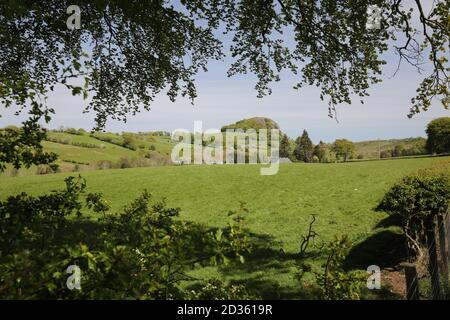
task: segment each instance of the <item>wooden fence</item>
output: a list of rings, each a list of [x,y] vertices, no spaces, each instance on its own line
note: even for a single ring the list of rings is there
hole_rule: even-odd
[[[448,209],[444,214],[438,215],[427,221],[425,227],[426,248],[428,253],[427,266],[427,274],[430,284],[430,289],[428,293],[422,292],[419,283],[419,276],[416,264],[408,263],[403,264],[406,281],[406,298],[409,300],[417,300],[423,297],[438,300],[448,299],[449,287],[450,241],[450,205]]]

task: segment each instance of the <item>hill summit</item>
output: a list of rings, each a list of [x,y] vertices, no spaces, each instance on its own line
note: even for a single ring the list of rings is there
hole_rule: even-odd
[[[244,119],[236,122],[232,124],[226,125],[221,128],[221,131],[224,131],[228,129],[243,129],[241,130],[253,129],[257,130],[257,131],[261,129],[279,129],[279,125],[274,121],[272,119],[261,117],[251,117],[253,118]]]

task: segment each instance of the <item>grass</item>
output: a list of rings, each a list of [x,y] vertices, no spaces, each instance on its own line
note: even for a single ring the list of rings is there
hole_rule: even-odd
[[[132,159],[143,159],[147,153],[151,152],[160,154],[162,158],[170,159],[170,154],[174,144],[168,136],[160,136],[148,134],[142,135],[135,134],[136,143],[136,150],[131,150],[120,145],[123,143],[123,136],[112,133],[95,133],[95,136],[91,136],[87,133],[80,135],[63,132],[58,132],[50,131],[48,134],[48,141],[41,142],[45,151],[54,153],[58,155],[57,163],[61,171],[66,172],[73,172],[76,165],[80,171],[97,169],[97,165],[103,161],[108,161],[114,164],[119,162],[121,158]],[[5,172],[0,172],[0,178],[8,176],[26,176],[35,175],[37,170],[37,166],[32,166],[28,169],[22,168],[18,171],[12,170],[12,166],[8,165]],[[99,137],[102,139],[111,139],[112,143],[100,140],[94,137]]]
[[[246,215],[248,226],[253,235],[256,250],[248,256],[245,264],[234,263],[226,267],[214,268],[199,268],[192,271],[192,276],[201,277],[221,276],[230,279],[246,279],[256,293],[265,298],[304,298],[304,292],[300,291],[293,278],[295,262],[293,257],[298,250],[300,235],[306,233],[311,216],[316,214],[317,222],[315,226],[320,242],[327,242],[337,235],[347,233],[356,243],[348,262],[349,268],[364,268],[372,264],[391,267],[401,259],[398,249],[403,244],[396,228],[383,223],[388,215],[373,210],[375,206],[391,185],[407,173],[437,162],[450,162],[450,157],[426,158],[332,164],[290,164],[280,165],[279,174],[272,176],[260,176],[258,165],[172,166],[84,172],[82,176],[87,179],[88,191],[103,193],[110,202],[114,210],[118,210],[126,203],[137,197],[146,188],[158,199],[166,198],[168,206],[181,207],[181,218],[203,224],[210,227],[224,226],[228,222],[227,211],[239,208],[240,201],[245,202],[250,212]],[[0,199],[4,199],[9,195],[25,192],[36,195],[63,187],[63,179],[71,174],[61,173],[44,176],[12,177],[0,177]],[[318,269],[323,261],[323,256],[312,253],[311,261]]]
[[[71,142],[82,142],[97,145],[97,148],[88,148],[66,144],[56,143],[48,141],[43,142],[44,149],[48,152],[53,152],[58,154],[58,159],[88,163],[94,163],[102,160],[117,161],[123,157],[134,157],[138,155],[133,151],[120,146],[97,140],[87,136],[80,136],[61,133],[52,133],[49,137],[57,136],[58,138],[65,139],[67,135]]]
[[[75,135],[67,133],[55,132],[50,132],[48,135],[49,138],[57,139],[61,141],[65,140],[71,142],[95,145],[99,148],[88,148],[58,143],[48,142],[43,143],[45,150],[57,153],[60,159],[85,162],[94,162],[103,160],[116,161],[123,157],[131,158],[136,157],[143,156],[141,150],[143,149],[148,151],[151,145],[154,145],[156,151],[165,155],[169,155],[173,145],[169,137],[153,136],[137,136],[136,144],[142,146],[135,151],[118,145],[123,143],[122,136],[111,133],[95,133],[95,136],[105,139],[106,137],[116,144],[103,141],[87,135]]]

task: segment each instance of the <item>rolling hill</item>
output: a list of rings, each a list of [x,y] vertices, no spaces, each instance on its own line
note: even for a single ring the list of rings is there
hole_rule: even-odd
[[[59,171],[68,172],[115,168],[124,168],[150,166],[171,165],[170,155],[175,142],[171,140],[169,132],[141,132],[137,133],[127,132],[118,133],[104,132],[97,132],[89,133],[82,129],[62,128],[57,130],[52,130],[48,132],[47,140],[43,142],[44,150],[58,154],[58,158],[56,162]],[[410,155],[424,154],[426,138],[415,138],[363,141],[355,142],[355,148],[354,159],[378,159],[380,155],[384,158],[392,156],[393,150],[398,150],[399,155],[405,156]],[[222,132],[228,129],[279,129],[279,125],[271,119],[262,117],[254,117],[245,119],[221,127]],[[29,169],[22,169],[18,171],[9,167],[2,175],[23,175],[52,173],[48,166],[37,167],[33,166]],[[295,148],[294,137],[289,141],[291,151]],[[329,142],[326,146],[331,147]]]

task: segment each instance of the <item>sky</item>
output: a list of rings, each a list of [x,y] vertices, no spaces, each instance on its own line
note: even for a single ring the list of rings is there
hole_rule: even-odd
[[[270,118],[277,122],[283,132],[295,139],[305,128],[314,142],[322,141],[331,142],[339,138],[346,138],[354,141],[425,136],[425,129],[428,122],[437,117],[450,116],[450,110],[445,110],[439,102],[435,101],[429,111],[420,113],[411,119],[407,118],[411,99],[422,78],[413,67],[404,64],[396,76],[392,77],[397,66],[398,59],[392,52],[384,56],[387,63],[384,69],[383,82],[373,86],[369,90],[370,96],[364,99],[365,104],[361,106],[358,99],[351,105],[339,105],[337,109],[338,121],[328,117],[328,102],[320,100],[318,88],[312,87],[305,87],[297,91],[292,88],[298,81],[296,77],[289,74],[282,74],[281,81],[272,84],[272,95],[257,99],[257,93],[254,89],[255,79],[253,75],[241,75],[228,78],[227,71],[231,60],[210,62],[207,73],[197,74],[196,81],[198,95],[193,106],[188,99],[180,98],[173,104],[163,93],[153,102],[150,111],[143,111],[135,116],[129,116],[127,123],[111,120],[107,123],[106,130],[115,132],[128,131],[151,131],[164,130],[169,132],[181,128],[193,131],[194,121],[203,121],[203,129],[215,129],[242,119],[257,116]],[[86,102],[79,97],[73,97],[69,91],[59,88],[49,96],[48,104],[56,109],[56,114],[47,128],[56,128],[61,126],[90,129],[94,127],[93,114],[82,114]],[[20,124],[24,117],[16,117],[9,111],[1,110],[0,127],[12,124]]]

